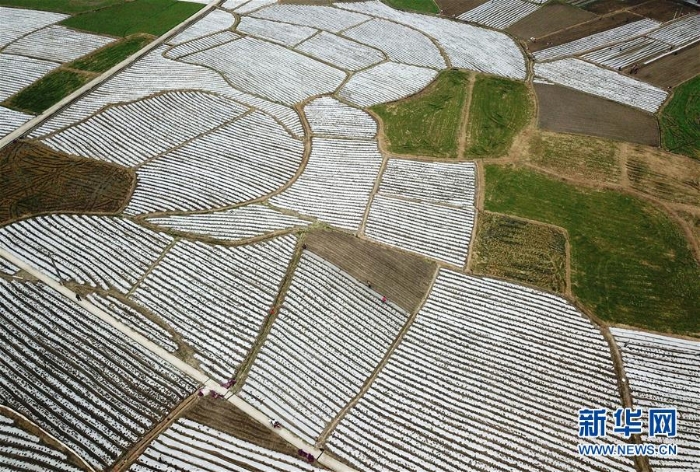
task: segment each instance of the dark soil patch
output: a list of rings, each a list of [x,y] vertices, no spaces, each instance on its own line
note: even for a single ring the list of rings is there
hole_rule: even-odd
[[[603,16],[593,20],[540,38],[536,43],[530,43],[529,48],[532,52],[544,49],[572,41],[619,26],[624,24],[642,19],[642,16],[627,12],[620,12],[611,15]]]
[[[537,38],[598,18],[595,14],[567,4],[549,4],[520,20],[506,30],[508,32],[516,36],[526,40],[532,37]]]
[[[583,6],[587,10],[599,14],[605,14],[615,12],[619,10],[627,9],[636,5],[640,5],[648,0],[599,0]]]
[[[535,84],[535,89],[539,104],[539,127],[543,129],[560,132],[574,133],[615,139],[650,145],[659,145],[660,139],[658,125],[654,116],[639,110],[557,85]]]
[[[694,12],[698,12],[700,8],[684,3],[667,0],[653,0],[633,8],[629,11],[656,20],[664,22],[669,21],[679,16]]]
[[[489,0],[435,0],[443,15],[448,16],[457,16],[465,12],[475,8],[487,2]]]
[[[347,233],[330,230],[319,230],[308,233],[306,241],[307,248],[361,281],[370,283],[372,288],[403,308],[411,312],[415,312],[428,292],[437,265],[421,257],[364,240]]]
[[[118,213],[129,199],[135,179],[134,173],[130,170],[114,164],[63,154],[40,144],[25,142],[20,142],[9,145],[0,151],[0,225],[20,217],[51,212]]]
[[[700,42],[692,46],[668,55],[647,65],[641,65],[638,73],[633,77],[663,88],[676,86],[696,76],[700,71]]]

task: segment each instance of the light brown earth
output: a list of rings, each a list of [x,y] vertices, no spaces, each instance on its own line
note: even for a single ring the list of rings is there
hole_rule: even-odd
[[[86,158],[72,156],[54,151],[43,145],[26,142],[16,142],[0,150],[0,225],[22,217],[55,212],[73,212],[99,214],[115,214],[121,211],[127,204],[136,181],[135,174],[130,170],[117,165]]]
[[[689,208],[677,211],[680,218],[681,218],[686,222],[692,233],[696,242],[697,246],[700,246],[700,209],[696,208]]]
[[[544,130],[595,136],[614,139],[647,145],[658,146],[660,142],[660,132],[655,116],[640,110],[558,85],[540,84],[534,84],[539,106],[538,126]]]
[[[627,12],[619,12],[610,15],[598,17],[597,19],[539,38],[537,42],[528,44],[530,52],[536,51],[568,42],[593,34],[610,29],[623,24],[641,19],[643,17]]]
[[[347,272],[361,282],[370,283],[373,289],[384,295],[393,302],[412,313],[416,311],[430,288],[430,284],[437,267],[435,263],[423,257],[359,238],[351,234],[333,230],[315,230],[308,233],[305,243],[308,249]]]
[[[693,6],[687,3],[668,0],[652,0],[630,9],[631,12],[659,21],[664,22],[669,21],[682,15],[699,11],[699,8]]]
[[[595,14],[568,4],[548,4],[514,24],[506,29],[507,32],[528,41],[531,37],[538,38],[597,18]]]
[[[446,16],[457,16],[465,12],[475,8],[485,3],[490,0],[434,0],[440,9],[442,14]]]
[[[561,228],[510,216],[486,212],[479,214],[477,234],[471,262],[471,269],[474,273],[509,279],[535,286],[553,292],[566,293],[570,286],[567,275],[568,259],[568,239],[565,231]]]
[[[693,46],[677,51],[653,62],[648,65],[641,65],[637,74],[631,76],[636,79],[644,81],[662,88],[674,87],[696,76],[700,71],[700,42]]]

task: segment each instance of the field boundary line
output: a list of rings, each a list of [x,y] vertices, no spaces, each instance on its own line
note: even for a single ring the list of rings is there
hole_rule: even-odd
[[[85,470],[92,472],[98,472],[91,465],[70,447],[40,426],[38,424],[21,413],[5,405],[0,405],[0,413],[8,416],[16,422],[18,418],[30,424],[34,427],[39,430],[52,441],[58,444],[69,452],[78,460]],[[46,443],[48,442],[40,438],[41,441]],[[25,429],[20,426],[18,425],[20,428]]]
[[[470,71],[468,81],[466,94],[460,119],[460,123],[457,131],[459,134],[457,137],[458,141],[457,154],[458,159],[466,157],[466,149],[470,142],[469,122],[474,85],[476,81],[476,73]]]
[[[300,438],[286,428],[273,428],[269,423],[269,418],[265,414],[213,380],[203,373],[167,351],[133,329],[117,320],[85,299],[77,300],[74,292],[34,267],[4,247],[0,247],[0,256],[34,276],[55,291],[122,333],[147,350],[202,385],[223,396],[225,400],[293,446],[304,450],[314,455],[319,463],[336,472],[360,472],[343,463]]]
[[[347,414],[362,398],[367,392],[390,359],[396,348],[400,345],[408,331],[432,292],[434,285],[442,267],[437,264],[429,288],[415,311],[408,318],[380,362],[365,381],[359,392],[352,398],[326,426],[319,436],[317,442],[318,447],[325,447],[327,439],[333,432],[337,426]]]
[[[166,246],[158,257],[148,268],[144,273],[134,284],[126,294],[125,296],[128,298],[137,290],[140,285],[151,273],[159,264],[165,257],[172,248],[179,242],[180,238],[175,236],[172,241]]]
[[[17,139],[21,138],[32,131],[54,115],[70,105],[85,94],[100,86],[115,75],[128,67],[155,49],[167,40],[195,22],[216,8],[224,0],[212,0],[200,10],[153,41],[96,78],[62,99],[48,109],[28,121],[4,137],[0,139],[0,149]]]

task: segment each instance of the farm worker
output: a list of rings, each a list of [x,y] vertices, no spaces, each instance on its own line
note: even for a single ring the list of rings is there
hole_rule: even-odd
[[[76,295],[76,299],[79,301],[81,301],[81,297],[80,296],[77,292]]]
[[[386,303],[387,299],[386,296],[382,296],[382,302],[385,303]]]

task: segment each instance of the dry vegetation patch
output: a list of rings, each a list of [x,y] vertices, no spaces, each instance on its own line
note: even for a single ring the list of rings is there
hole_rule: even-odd
[[[700,206],[700,161],[685,157],[661,151],[657,149],[640,146],[634,146],[629,151],[627,161],[627,171],[630,185],[635,189],[661,199],[674,203],[687,204]]]
[[[567,241],[565,233],[561,228],[488,212],[482,212],[479,219],[476,240],[472,262],[472,269],[474,273],[494,276],[535,285],[544,289],[562,293],[566,291],[566,266],[567,262],[566,249]]]
[[[550,133],[537,133],[532,136],[529,143],[528,161],[536,166],[569,177],[577,179],[584,179],[591,182],[597,182],[620,183],[621,174],[620,164],[616,144],[610,141],[582,136],[567,135]]]
[[[695,240],[696,245],[700,248],[700,209],[685,209],[683,210],[677,211],[678,215],[687,223],[690,228]]]
[[[329,230],[316,230],[308,233],[306,243],[308,249],[347,272],[361,282],[369,282],[374,290],[385,295],[394,303],[411,312],[416,312],[430,287],[437,265],[420,256],[365,240],[344,232]]]
[[[24,216],[52,212],[117,213],[127,203],[136,177],[132,171],[113,164],[64,154],[38,144],[18,141],[0,150],[0,225]]]
[[[660,139],[659,129],[655,116],[646,112],[558,85],[534,84],[539,106],[538,124],[540,128],[552,131],[589,135],[622,140],[641,144],[654,145],[659,145]]]

